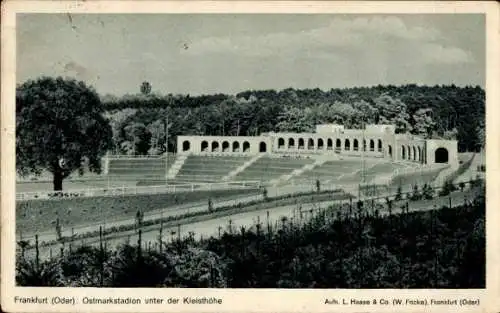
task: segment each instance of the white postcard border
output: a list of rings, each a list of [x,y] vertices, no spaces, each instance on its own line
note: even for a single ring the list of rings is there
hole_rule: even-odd
[[[494,2],[331,2],[317,2],[281,1],[277,2],[189,1],[172,2],[158,1],[21,1],[2,2],[2,48],[1,76],[2,80],[1,149],[1,278],[1,302],[3,311],[42,312],[167,312],[329,312],[334,311],[347,312],[370,311],[399,312],[417,312],[428,311],[429,307],[380,305],[374,306],[333,306],[324,304],[325,299],[382,299],[403,298],[415,299],[425,298],[480,299],[481,307],[432,307],[431,310],[442,312],[473,311],[492,312],[500,310],[499,266],[500,260],[500,213],[496,207],[500,200],[500,170],[500,129],[499,62],[499,6]],[[15,287],[15,229],[15,123],[15,12],[78,13],[274,13],[454,13],[486,13],[487,42],[486,83],[487,180],[487,288],[483,290],[358,290],[354,289],[322,290],[274,290],[258,289],[254,290],[208,289],[122,289],[92,288],[47,288]],[[81,305],[84,296],[134,297],[144,299],[148,297],[178,298],[181,303],[184,297],[217,297],[224,301],[219,305],[172,304],[154,305]],[[53,305],[43,306],[14,304],[14,297],[27,295],[52,297],[56,296],[73,297],[81,303],[77,305]]]

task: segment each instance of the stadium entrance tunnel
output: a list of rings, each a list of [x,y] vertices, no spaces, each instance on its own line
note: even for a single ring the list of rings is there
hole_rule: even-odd
[[[435,150],[435,163],[448,163],[449,159],[449,154],[447,149],[441,147]]]

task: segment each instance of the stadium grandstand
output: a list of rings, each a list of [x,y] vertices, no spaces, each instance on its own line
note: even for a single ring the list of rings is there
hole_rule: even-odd
[[[340,124],[317,125],[315,133],[266,133],[259,136],[178,136],[177,141],[178,152],[158,157],[108,156],[105,162],[105,173],[110,181],[135,181],[139,186],[154,185],[178,185],[194,183],[199,184],[238,181],[258,181],[265,185],[277,185],[285,183],[310,184],[318,181],[323,183],[348,184],[381,183],[387,184],[410,185],[416,183],[432,183],[445,169],[449,172],[457,169],[459,165],[456,140],[427,139],[407,134],[397,134],[394,125],[367,125],[362,129],[346,129]]]

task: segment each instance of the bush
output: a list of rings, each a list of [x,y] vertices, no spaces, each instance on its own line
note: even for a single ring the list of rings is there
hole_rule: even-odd
[[[395,201],[399,201],[402,200],[402,187],[400,184],[397,189],[396,195],[395,197]]]
[[[426,184],[424,184],[422,191],[422,195],[424,199],[429,200],[433,199],[435,191],[433,189],[430,185]]]
[[[456,186],[449,180],[446,180],[442,188],[439,192],[439,193],[440,196],[444,196],[448,195],[452,192],[457,190]]]
[[[414,185],[413,188],[413,192],[410,197],[409,199],[413,201],[416,201],[422,199],[422,195],[420,191],[419,190],[418,185]]]

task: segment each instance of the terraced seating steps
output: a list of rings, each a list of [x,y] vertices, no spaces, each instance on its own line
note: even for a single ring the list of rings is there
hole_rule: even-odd
[[[413,186],[417,185],[421,187],[425,184],[434,184],[436,179],[444,168],[437,168],[439,169],[431,170],[425,169],[425,170],[409,173],[405,173],[398,175],[394,177],[391,183],[392,186],[401,186],[404,188]]]
[[[250,159],[249,157],[219,156],[214,157],[200,156],[188,156],[172,182],[177,183],[202,182],[217,182],[222,181],[222,178],[235,169],[242,165]]]
[[[314,159],[279,158],[263,157],[257,160],[243,171],[237,174],[232,180],[254,180],[269,181],[277,179],[283,175],[291,173],[295,170],[301,168],[306,165],[314,163]]]
[[[312,180],[310,179],[335,179],[342,175],[353,174],[362,168],[360,160],[336,160],[334,161],[328,161],[316,167],[309,171],[306,171],[297,177],[296,179]]]
[[[110,158],[109,162],[108,171],[108,175],[113,176],[138,176],[142,177],[146,176],[155,177],[160,177],[165,176],[165,173],[175,160],[175,156],[169,155],[167,160],[167,164],[165,164],[165,158],[138,158],[124,159],[126,158],[114,159]]]

